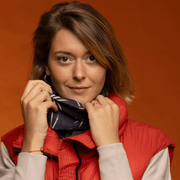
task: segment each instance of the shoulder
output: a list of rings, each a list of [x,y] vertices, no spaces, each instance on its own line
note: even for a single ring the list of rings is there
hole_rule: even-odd
[[[151,125],[150,125],[143,123],[128,119],[127,122],[126,131],[135,138],[139,137],[140,138],[141,136],[141,140],[150,141],[155,141],[157,145],[158,144],[163,144],[163,142],[170,143],[174,144],[174,143],[168,135],[166,134],[160,129]]]
[[[127,128],[133,130],[131,131],[135,131],[139,133],[139,134],[144,133],[148,135],[148,134],[152,136],[152,135],[156,135],[158,133],[162,134],[162,133],[164,134],[160,129],[154,126],[140,122],[128,119],[127,122]]]
[[[127,123],[127,128],[125,128],[131,132],[132,132],[136,133],[134,135],[140,136],[144,136],[144,138],[148,138],[150,140],[154,139],[158,137],[159,138],[155,140],[158,141],[156,140],[165,141],[169,141],[174,142],[169,138],[170,137],[166,134],[160,129],[154,126],[140,122],[135,121],[133,120],[129,120],[128,118]]]
[[[131,120],[128,119],[126,128],[124,132],[125,137],[134,143],[135,147],[137,145],[141,147],[143,149],[149,151],[151,151],[153,156],[159,152],[163,149],[167,147],[169,147],[169,151],[170,159],[172,160],[173,153],[175,145],[175,144],[171,138],[160,129],[156,127],[143,123]]]
[[[6,147],[11,146],[13,146],[11,145],[15,142],[13,141],[16,141],[18,137],[22,134],[24,134],[24,125],[20,125],[22,126],[19,126],[6,133],[6,134],[1,137],[1,141],[5,144]],[[24,139],[24,136],[23,137]]]
[[[23,144],[24,136],[24,125],[22,125],[18,127],[13,129],[7,133],[3,136],[2,135],[1,140],[5,146],[11,159],[14,163],[15,164],[17,164],[17,160],[18,152],[15,152],[13,149],[13,148],[16,143],[17,147],[16,145],[17,148],[21,148]]]

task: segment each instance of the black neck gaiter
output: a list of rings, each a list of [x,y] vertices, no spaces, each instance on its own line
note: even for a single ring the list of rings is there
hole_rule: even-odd
[[[50,93],[51,98],[53,102],[57,105],[59,111],[55,112],[51,109],[49,110],[48,115],[48,122],[50,127],[57,132],[58,135],[61,139],[65,137],[77,135],[82,133],[89,129],[89,123],[87,111],[84,108],[83,104],[80,103],[75,100],[63,98],[58,95],[55,90],[53,90],[53,94]]]

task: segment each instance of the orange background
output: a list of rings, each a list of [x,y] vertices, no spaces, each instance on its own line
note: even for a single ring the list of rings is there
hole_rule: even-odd
[[[112,25],[118,37],[119,41],[123,48],[129,64],[131,72],[136,84],[135,98],[133,103],[128,107],[129,111],[129,118],[142,122],[150,124],[160,128],[172,138],[176,143],[176,147],[173,162],[171,169],[173,180],[178,180],[179,169],[180,165],[180,134],[179,123],[180,117],[179,113],[180,91],[179,78],[180,64],[180,44],[180,16],[179,9],[180,5],[179,0],[145,0],[147,1],[139,0],[115,0],[111,1],[97,0],[81,0],[92,5],[106,17]],[[20,98],[22,94],[28,78],[31,66],[32,56],[32,47],[31,45],[32,33],[35,29],[39,20],[40,15],[56,3],[61,2],[56,0],[33,0],[29,1],[19,0],[11,0],[1,2],[0,11],[0,101],[0,136],[15,127],[23,123],[20,107]]]

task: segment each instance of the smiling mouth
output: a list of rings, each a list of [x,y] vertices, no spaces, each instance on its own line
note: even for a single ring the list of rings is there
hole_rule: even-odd
[[[69,88],[73,90],[75,92],[79,94],[82,93],[86,92],[90,87],[80,86],[69,86]]]
[[[88,89],[90,87],[80,86],[71,86],[68,88],[75,89]]]

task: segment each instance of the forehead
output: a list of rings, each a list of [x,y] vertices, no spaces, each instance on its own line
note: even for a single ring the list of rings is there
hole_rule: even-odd
[[[51,50],[55,51],[62,50],[71,51],[75,51],[79,49],[86,51],[87,51],[87,49],[77,36],[70,31],[66,29],[62,29],[58,31],[57,31],[52,41],[51,48]]]

